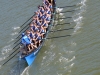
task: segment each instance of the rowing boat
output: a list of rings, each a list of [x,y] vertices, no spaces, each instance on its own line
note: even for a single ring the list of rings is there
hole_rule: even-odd
[[[44,40],[43,38],[42,41],[38,47],[39,48],[37,48],[27,55],[24,55],[24,57],[21,53],[20,56],[20,58],[19,56],[20,60],[23,60],[24,59],[27,63],[29,67],[34,61],[37,55],[40,51],[40,50],[44,43],[47,37],[51,27],[53,23],[54,18],[54,14],[52,14],[51,17],[51,19],[48,27],[46,32],[44,36]],[[56,9],[55,6],[56,8],[56,1],[54,0],[48,0],[51,4],[52,3],[53,8],[51,9],[53,9],[52,13],[55,13]],[[52,1],[53,2],[51,2],[51,1]]]

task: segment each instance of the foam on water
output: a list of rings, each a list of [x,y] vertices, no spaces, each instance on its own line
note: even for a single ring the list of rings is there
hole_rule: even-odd
[[[56,11],[58,13],[59,13],[64,9],[62,8],[57,8]]]
[[[66,58],[62,56],[59,58],[59,62],[64,62],[68,63],[72,62],[75,58],[75,56],[71,57],[73,58],[71,59]]]
[[[2,61],[7,58],[7,57],[9,53],[12,49],[12,43],[11,42],[15,40],[12,38],[11,37],[10,41],[9,41],[6,43],[10,45],[8,45],[4,46],[1,51],[1,54],[2,58],[1,56],[0,61]],[[18,35],[18,32],[14,32],[10,35],[15,36],[17,33]],[[13,27],[14,30],[16,30],[20,28],[21,27]]]
[[[8,56],[8,54],[12,49],[11,50],[11,45],[6,45],[8,46],[4,46],[1,51],[0,56],[0,61],[1,61],[5,60]]]
[[[76,4],[79,5],[86,5],[84,4],[88,1],[87,0],[83,0],[79,3]]]
[[[10,43],[15,40],[13,39],[12,37],[10,41],[7,42]]]
[[[24,74],[29,75],[28,69],[30,68],[28,67],[26,67],[22,73],[20,74],[22,75],[26,75]]]
[[[1,51],[2,55],[4,55],[10,51],[12,50],[11,47],[11,45],[8,45],[4,47]]]
[[[59,12],[61,12],[63,11],[63,8],[58,8],[57,7],[56,12],[59,13],[59,15],[58,13],[59,17],[60,18],[61,15],[61,18],[65,17],[64,16],[64,14]],[[60,21],[63,21],[65,19],[59,19]],[[56,22],[55,20],[56,24],[58,23]]]
[[[6,56],[5,56],[1,58],[0,57],[0,61],[4,61],[2,60],[6,59]]]
[[[71,46],[76,46],[78,44],[72,41],[71,42]]]
[[[18,34],[18,32],[15,32],[11,34],[13,36]]]
[[[85,4],[86,0],[82,0],[81,2],[76,5],[80,5],[80,7],[75,9],[80,11],[77,11],[73,17],[73,19],[76,24],[75,28],[74,26],[75,29],[72,35],[82,32],[80,31],[79,31],[82,27],[83,24],[82,21],[84,18],[82,15],[86,10],[86,5]]]
[[[21,28],[19,27],[13,27],[12,26],[13,30],[17,30]]]

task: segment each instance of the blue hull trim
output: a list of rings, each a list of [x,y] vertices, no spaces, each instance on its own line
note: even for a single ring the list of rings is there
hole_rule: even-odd
[[[25,57],[25,59],[29,67],[32,63],[33,63],[35,59],[38,52],[39,52],[39,48],[38,50]]]
[[[34,54],[35,53],[30,54],[29,56],[25,57],[25,59],[27,62],[28,66],[30,66],[32,64],[36,57]]]

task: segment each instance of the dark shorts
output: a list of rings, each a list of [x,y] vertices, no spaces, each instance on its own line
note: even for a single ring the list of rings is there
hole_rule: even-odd
[[[41,40],[41,37],[39,37],[38,36],[37,41]]]

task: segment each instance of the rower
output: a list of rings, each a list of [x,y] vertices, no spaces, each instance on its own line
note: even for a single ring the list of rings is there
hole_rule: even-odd
[[[31,50],[28,51],[30,52],[36,48],[37,48],[37,47],[33,41],[32,40],[34,39],[31,39],[35,36],[31,36],[34,34],[30,34],[32,33],[28,30],[27,29],[26,34],[30,40],[31,46],[30,45],[31,49]]]
[[[32,43],[33,43],[35,48],[37,48],[37,44],[36,46],[37,42],[36,39],[35,32],[30,29],[30,38],[32,39]]]
[[[43,18],[42,27],[43,27],[45,32],[46,32],[46,30],[48,27],[48,23],[45,18],[44,20]]]
[[[32,22],[29,26],[30,26],[30,29],[33,33],[34,31],[35,27]]]
[[[43,2],[44,6],[47,5],[45,6],[49,6],[49,1],[48,0],[44,0]]]
[[[42,26],[40,26],[39,29],[39,31],[41,35],[41,36],[43,40],[43,37],[46,32]]]
[[[51,17],[51,12],[50,8],[46,7],[45,8],[46,14],[50,15]]]
[[[43,14],[45,11],[43,6],[39,6],[39,11]]]
[[[52,2],[54,1],[51,0],[50,2],[47,0],[45,0],[44,7],[49,8],[51,12],[52,10],[53,12],[52,6]]]
[[[36,30],[40,31],[39,30],[37,26],[36,23],[31,23],[30,26],[31,31],[36,32]]]
[[[40,46],[41,40],[41,35],[39,31],[37,29],[36,31],[36,35],[35,33],[37,43],[37,47],[38,46]],[[38,44],[39,44],[40,45],[38,45]]]
[[[35,12],[36,16],[36,18],[34,20],[37,18],[39,18],[40,21],[42,14],[39,10]]]
[[[41,25],[41,21],[38,19],[36,19],[36,23],[37,27],[40,27]]]
[[[49,23],[51,18],[50,15],[47,14],[46,19],[47,23]]]
[[[37,25],[37,27],[40,27],[41,25],[41,21],[42,23],[41,17],[40,19],[37,15],[36,18],[35,17],[33,23]]]

